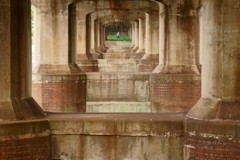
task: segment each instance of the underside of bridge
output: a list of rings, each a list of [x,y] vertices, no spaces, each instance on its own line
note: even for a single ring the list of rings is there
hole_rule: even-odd
[[[0,160],[240,160],[240,23],[239,19],[240,11],[240,0],[20,0],[0,0],[0,156]]]

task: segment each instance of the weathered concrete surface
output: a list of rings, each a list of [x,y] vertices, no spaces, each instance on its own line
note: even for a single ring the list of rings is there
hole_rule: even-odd
[[[152,112],[151,109],[150,103],[149,101],[145,102],[131,102],[113,101],[99,101],[95,102],[89,101],[86,104],[86,112],[89,113],[97,113],[101,112],[103,113],[110,112],[115,113],[113,112],[129,113],[127,112],[137,113],[146,112],[144,113]]]
[[[149,76],[148,74],[123,74],[117,73],[119,74],[107,73],[96,73],[92,74],[87,74],[87,101],[95,101],[93,102],[100,101],[130,101],[141,102],[145,102],[149,100],[149,90],[148,86]]]
[[[161,35],[166,37],[159,38],[162,40],[160,44],[160,53],[161,53],[159,57],[160,63],[158,67],[154,72],[156,73],[191,74],[199,74],[200,72],[198,68],[199,62],[199,30],[198,9],[200,6],[200,1],[196,0],[180,1],[172,0],[168,1],[171,7],[163,8],[162,6],[160,25],[164,27],[165,33]],[[160,27],[161,34],[163,32]],[[168,23],[165,25],[162,23]],[[165,41],[164,45],[162,41]]]
[[[183,160],[183,144],[182,138],[183,122],[184,115],[180,114],[152,114],[150,115],[142,114],[84,114],[80,115],[72,114],[67,115],[61,114],[63,115],[51,115],[47,118],[50,122],[52,131],[53,157],[51,158],[58,159],[59,157],[59,153],[64,152],[68,153],[69,157],[73,157],[77,160],[86,160],[107,159],[112,160],[121,159],[130,160],[134,159],[145,160],[150,160],[154,159],[158,160],[162,159],[171,160]]]
[[[96,60],[84,60],[78,61],[78,65],[81,70],[85,72],[107,72],[111,73],[115,72],[126,73],[131,73],[136,72],[134,73],[145,72],[152,72],[154,69],[158,64],[158,60],[149,60],[121,59],[100,59]],[[118,57],[118,54],[113,56],[116,57],[114,58]]]
[[[238,20],[238,16],[240,13],[240,11],[237,0],[230,1],[224,0],[219,1],[215,0],[203,0],[202,3],[203,3],[202,22],[204,32],[201,33],[203,58],[202,77],[202,98],[198,102],[192,109],[188,114],[188,117],[195,119],[223,119],[240,120],[239,114],[240,100],[240,86],[239,82],[240,78],[239,47],[240,33],[240,23]]]

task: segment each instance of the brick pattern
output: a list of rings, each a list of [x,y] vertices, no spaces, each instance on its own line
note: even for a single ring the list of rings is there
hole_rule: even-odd
[[[0,140],[0,160],[50,160],[51,153],[50,150],[50,140],[48,136],[44,137],[38,137],[26,139],[20,139],[9,137],[8,136],[8,140]]]
[[[180,112],[186,112],[200,99],[201,95],[201,86],[199,82],[168,82],[154,81],[150,81],[150,100],[152,105],[155,109],[159,111]]]
[[[58,82],[38,83],[33,83],[33,96],[35,99],[45,111],[54,112],[85,112],[86,108],[86,82],[84,81],[68,81],[64,82]]]
[[[207,138],[196,136],[187,136],[185,139],[185,144],[189,146],[191,146],[188,160],[240,160],[240,145],[239,141],[230,141],[229,139],[225,138],[217,139],[211,138]]]

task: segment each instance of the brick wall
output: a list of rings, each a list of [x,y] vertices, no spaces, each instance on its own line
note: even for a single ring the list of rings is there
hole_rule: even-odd
[[[186,132],[184,143],[185,156],[185,160],[240,160],[240,150],[239,127],[239,122],[218,120],[212,121],[206,121],[202,120],[202,121],[187,119],[185,123],[185,134]]]
[[[185,143],[192,147],[194,147],[190,149],[190,154],[188,159],[191,160],[236,160],[240,159],[240,143],[237,141],[232,141],[227,138],[222,138],[218,139],[214,138],[208,138],[196,136],[189,136],[185,138]]]
[[[66,76],[60,75],[56,75],[54,76],[43,76],[43,80],[36,82],[33,83],[33,96],[35,99],[45,111],[54,112],[85,112],[86,108],[86,83],[85,76],[74,76],[64,75]]]
[[[24,121],[20,122],[16,122],[0,123],[0,160],[50,160],[51,158],[51,143],[50,130],[49,123],[46,121]]]
[[[37,137],[25,139],[14,138],[10,137],[4,137],[8,139],[9,140],[0,140],[0,160],[10,160],[8,159],[15,160],[48,160],[50,154],[49,137],[45,136],[46,137]]]
[[[158,112],[186,112],[198,101],[201,96],[201,92],[200,77],[192,75],[188,76],[187,75],[185,79],[182,75],[153,75],[150,81],[150,99],[153,110],[157,111]]]

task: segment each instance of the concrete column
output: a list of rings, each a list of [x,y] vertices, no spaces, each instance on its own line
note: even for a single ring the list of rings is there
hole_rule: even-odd
[[[90,51],[91,53],[95,53],[96,52],[95,49],[95,24],[93,18],[91,18],[91,33],[90,31],[91,35],[91,40]]]
[[[132,43],[131,47],[132,49],[135,45],[135,27],[133,23],[131,26],[132,39]]]
[[[68,4],[64,3],[60,3],[55,6],[49,1],[42,0],[38,1],[33,0],[32,2],[36,7],[37,21],[38,21],[36,29],[39,30],[35,34],[36,39],[40,39],[35,42],[36,47],[35,54],[40,55],[40,65],[38,73],[52,73],[50,72],[59,73],[63,73],[78,72],[78,68],[73,67],[72,64],[69,64],[69,21],[69,16],[68,12],[69,12]]]
[[[189,118],[205,120],[206,119],[221,119],[240,120],[240,81],[240,44],[239,46],[240,38],[240,20],[239,22],[240,9],[239,0],[203,0],[202,3],[203,7],[202,16],[202,20],[203,26],[201,35],[202,41],[203,62],[202,67],[202,97],[194,107],[192,108],[188,114]]]
[[[105,38],[104,34],[105,36],[103,24],[101,22],[99,25],[100,38],[99,36],[100,40],[100,46],[99,46],[101,50],[101,52],[106,52],[105,43],[105,41],[104,36]]]
[[[86,16],[86,54],[89,60],[90,59],[92,58],[91,51],[92,35],[91,37],[92,33],[91,34],[92,30],[91,16],[89,14],[87,15]]]
[[[134,49],[133,47],[132,51],[135,52],[138,50],[139,46],[139,23],[137,22],[135,22],[134,27],[135,28],[134,31],[135,32],[134,35],[135,36],[134,41],[135,39],[134,44]]]
[[[107,48],[105,43],[106,37],[106,30],[104,25],[101,26],[102,30],[102,46],[105,53]]]
[[[95,47],[94,47],[96,52],[99,53],[101,53],[102,52],[100,48],[100,24],[98,19],[97,18],[94,22],[94,26],[95,26],[94,30],[95,34],[95,44],[94,42]]]
[[[77,46],[77,59],[81,60],[88,59],[87,54],[87,40],[86,42],[87,36],[87,18],[86,13],[88,12],[88,8],[87,5],[81,3],[80,2],[78,6],[77,4],[77,15],[76,13],[77,19],[77,34],[76,32],[77,38],[76,44]]]
[[[128,36],[129,34],[130,39],[132,39],[132,29],[130,25],[128,32]]]
[[[139,47],[137,51],[137,53],[144,53],[144,46],[145,48],[143,41],[144,43],[143,39],[144,37],[143,38],[144,34],[143,31],[144,33],[144,23],[143,25],[144,21],[141,19],[139,19]]]
[[[143,59],[144,59],[150,55],[151,51],[151,29],[150,18],[149,14],[146,14],[146,20],[145,35],[145,44],[146,52],[144,56],[143,55]]]
[[[166,47],[164,50],[165,53],[162,53],[163,47],[161,44],[161,51],[160,62],[163,67],[158,67],[158,72],[156,69],[154,72],[164,73],[183,74],[199,74],[200,72],[198,67],[199,63],[199,37],[198,39],[199,26],[198,15],[197,10],[199,6],[199,3],[197,3],[193,0],[188,0],[190,1],[185,1],[180,4],[176,1],[172,2],[172,8],[168,14],[168,29],[166,29],[165,33],[168,33],[160,39],[165,39],[166,43],[167,41]],[[161,26],[163,26],[162,22],[164,21],[164,15],[160,15],[161,21]],[[161,28],[160,31],[162,33]],[[164,35],[159,35],[162,36]]]
[[[150,23],[151,21],[150,25],[151,23],[151,54],[154,56],[158,56],[159,54],[159,15],[151,14],[150,16],[151,20]]]
[[[44,117],[44,112],[40,108],[31,95],[31,67],[32,63],[31,50],[31,17],[30,0],[15,1],[3,0],[0,3],[0,48],[1,52],[0,71],[0,120],[32,119],[33,118]]]
[[[159,14],[160,12],[159,19],[160,17],[159,24],[159,64],[161,65],[165,65],[166,59],[165,50],[166,52],[166,38],[165,34],[166,30],[166,11],[165,6],[161,4],[159,10],[160,10]]]

